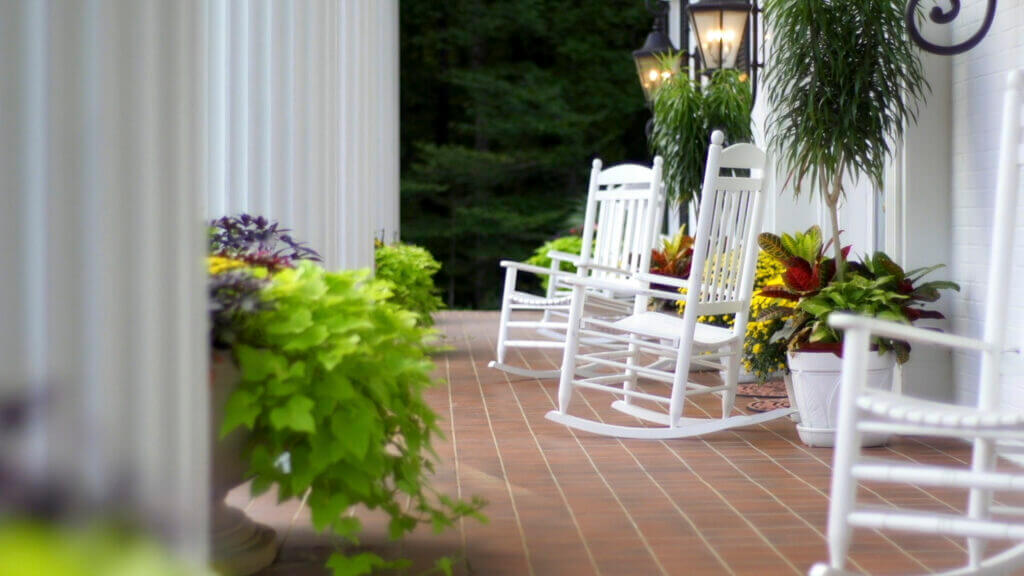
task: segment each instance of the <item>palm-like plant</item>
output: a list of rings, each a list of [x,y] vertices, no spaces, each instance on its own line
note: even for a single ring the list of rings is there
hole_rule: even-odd
[[[653,104],[653,124],[650,140],[651,151],[664,157],[664,177],[671,200],[684,205],[700,193],[710,136],[715,129],[722,130],[728,142],[733,143],[750,141],[752,137],[750,109],[752,101],[750,83],[737,70],[718,70],[712,76],[703,88],[698,80],[691,79],[687,70],[683,70],[664,82],[656,92]],[[662,64],[667,68],[678,68],[677,64],[667,61]]]
[[[832,245],[839,280],[844,276],[839,238],[838,205],[844,194],[843,175],[866,175],[876,187],[882,187],[885,162],[892,153],[891,142],[899,138],[906,123],[916,120],[917,109],[929,88],[918,55],[906,34],[901,2],[890,0],[767,0],[763,11],[774,38],[766,76],[766,90],[769,109],[769,142],[794,182],[797,195],[803,183],[816,187],[830,212],[833,238]]]

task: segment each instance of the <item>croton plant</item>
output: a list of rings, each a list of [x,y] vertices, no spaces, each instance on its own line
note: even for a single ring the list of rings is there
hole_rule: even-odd
[[[843,282],[836,279],[836,265],[834,259],[825,257],[830,245],[823,245],[820,229],[816,225],[805,232],[793,235],[764,233],[759,236],[759,247],[786,268],[780,277],[781,283],[763,288],[759,295],[796,304],[772,306],[763,312],[758,320],[779,319],[786,321],[777,337],[784,339],[789,350],[840,352],[841,348],[841,334],[828,325],[830,314],[841,310],[897,322],[910,323],[923,318],[944,318],[940,311],[924,308],[925,304],[937,301],[943,289],[959,290],[959,285],[948,281],[919,282],[924,276],[942,267],[941,265],[906,271],[882,251],[863,257],[860,262],[845,261],[847,273]],[[881,352],[892,350],[901,364],[909,359],[910,347],[906,342],[876,336],[872,344]],[[845,260],[850,250],[848,246],[839,251]]]

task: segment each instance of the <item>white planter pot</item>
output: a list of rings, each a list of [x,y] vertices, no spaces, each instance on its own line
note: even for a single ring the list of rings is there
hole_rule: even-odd
[[[247,439],[243,430],[236,430],[224,438],[219,440],[219,432],[225,405],[239,379],[239,373],[229,355],[217,352],[211,356],[211,416],[210,425],[212,465],[211,506],[210,528],[211,534],[211,563],[217,571],[223,574],[242,576],[250,575],[270,565],[276,557],[278,545],[274,530],[266,526],[252,521],[242,511],[227,505],[225,498],[229,491],[242,483],[246,467],[241,455]]]
[[[788,362],[791,373],[791,403],[799,410],[800,420],[797,430],[801,440],[809,446],[822,447],[833,447],[837,420],[842,359],[829,352],[788,352]],[[869,388],[891,390],[894,376],[895,356],[891,353],[881,355],[871,353],[868,360],[867,381]],[[865,433],[862,438],[862,446],[877,446],[886,444],[889,435]]]

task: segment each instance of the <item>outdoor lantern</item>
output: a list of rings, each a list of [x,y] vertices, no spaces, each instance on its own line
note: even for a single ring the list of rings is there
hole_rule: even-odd
[[[672,54],[674,48],[666,32],[666,18],[667,4],[659,0],[656,5],[660,5],[660,9],[651,9],[655,14],[654,24],[642,47],[633,52],[633,56],[645,99],[648,103],[652,101],[654,94],[663,82],[678,71],[662,65],[661,58]]]
[[[741,0],[704,0],[688,6],[692,29],[696,36],[696,43],[704,69],[708,72],[719,69],[731,69],[737,67],[737,59],[747,31],[747,22],[753,10],[751,3]]]

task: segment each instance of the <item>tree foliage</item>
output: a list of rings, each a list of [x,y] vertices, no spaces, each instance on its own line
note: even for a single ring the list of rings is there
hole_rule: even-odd
[[[717,129],[723,131],[728,143],[746,142],[752,139],[751,116],[752,96],[749,83],[737,70],[721,70],[713,74],[706,86],[701,87],[700,80],[692,80],[687,71],[683,70],[663,83],[656,93],[654,100],[654,121],[650,142],[652,150],[663,157],[665,180],[671,199],[684,205],[700,194],[711,133]]]
[[[647,114],[630,52],[641,44],[652,18],[636,0],[582,0],[569,5],[551,0],[454,0],[447,2],[405,2],[401,3],[402,147],[402,239],[425,247],[443,263],[439,278],[449,306],[486,308],[498,305],[501,258],[523,260],[539,244],[570,227],[574,217],[581,219],[591,157],[601,157],[607,165],[629,160],[648,162],[643,130]]]
[[[771,56],[767,65],[766,90],[770,113],[768,121],[770,145],[789,174],[797,193],[805,182],[817,188],[831,212],[834,250],[840,279],[843,275],[843,261],[839,256],[838,204],[843,195],[843,175],[868,177],[876,187],[882,187],[886,160],[892,154],[891,143],[901,136],[904,125],[916,119],[917,110],[928,89],[919,55],[906,33],[902,3],[891,0],[767,0],[764,11],[773,36]]]

